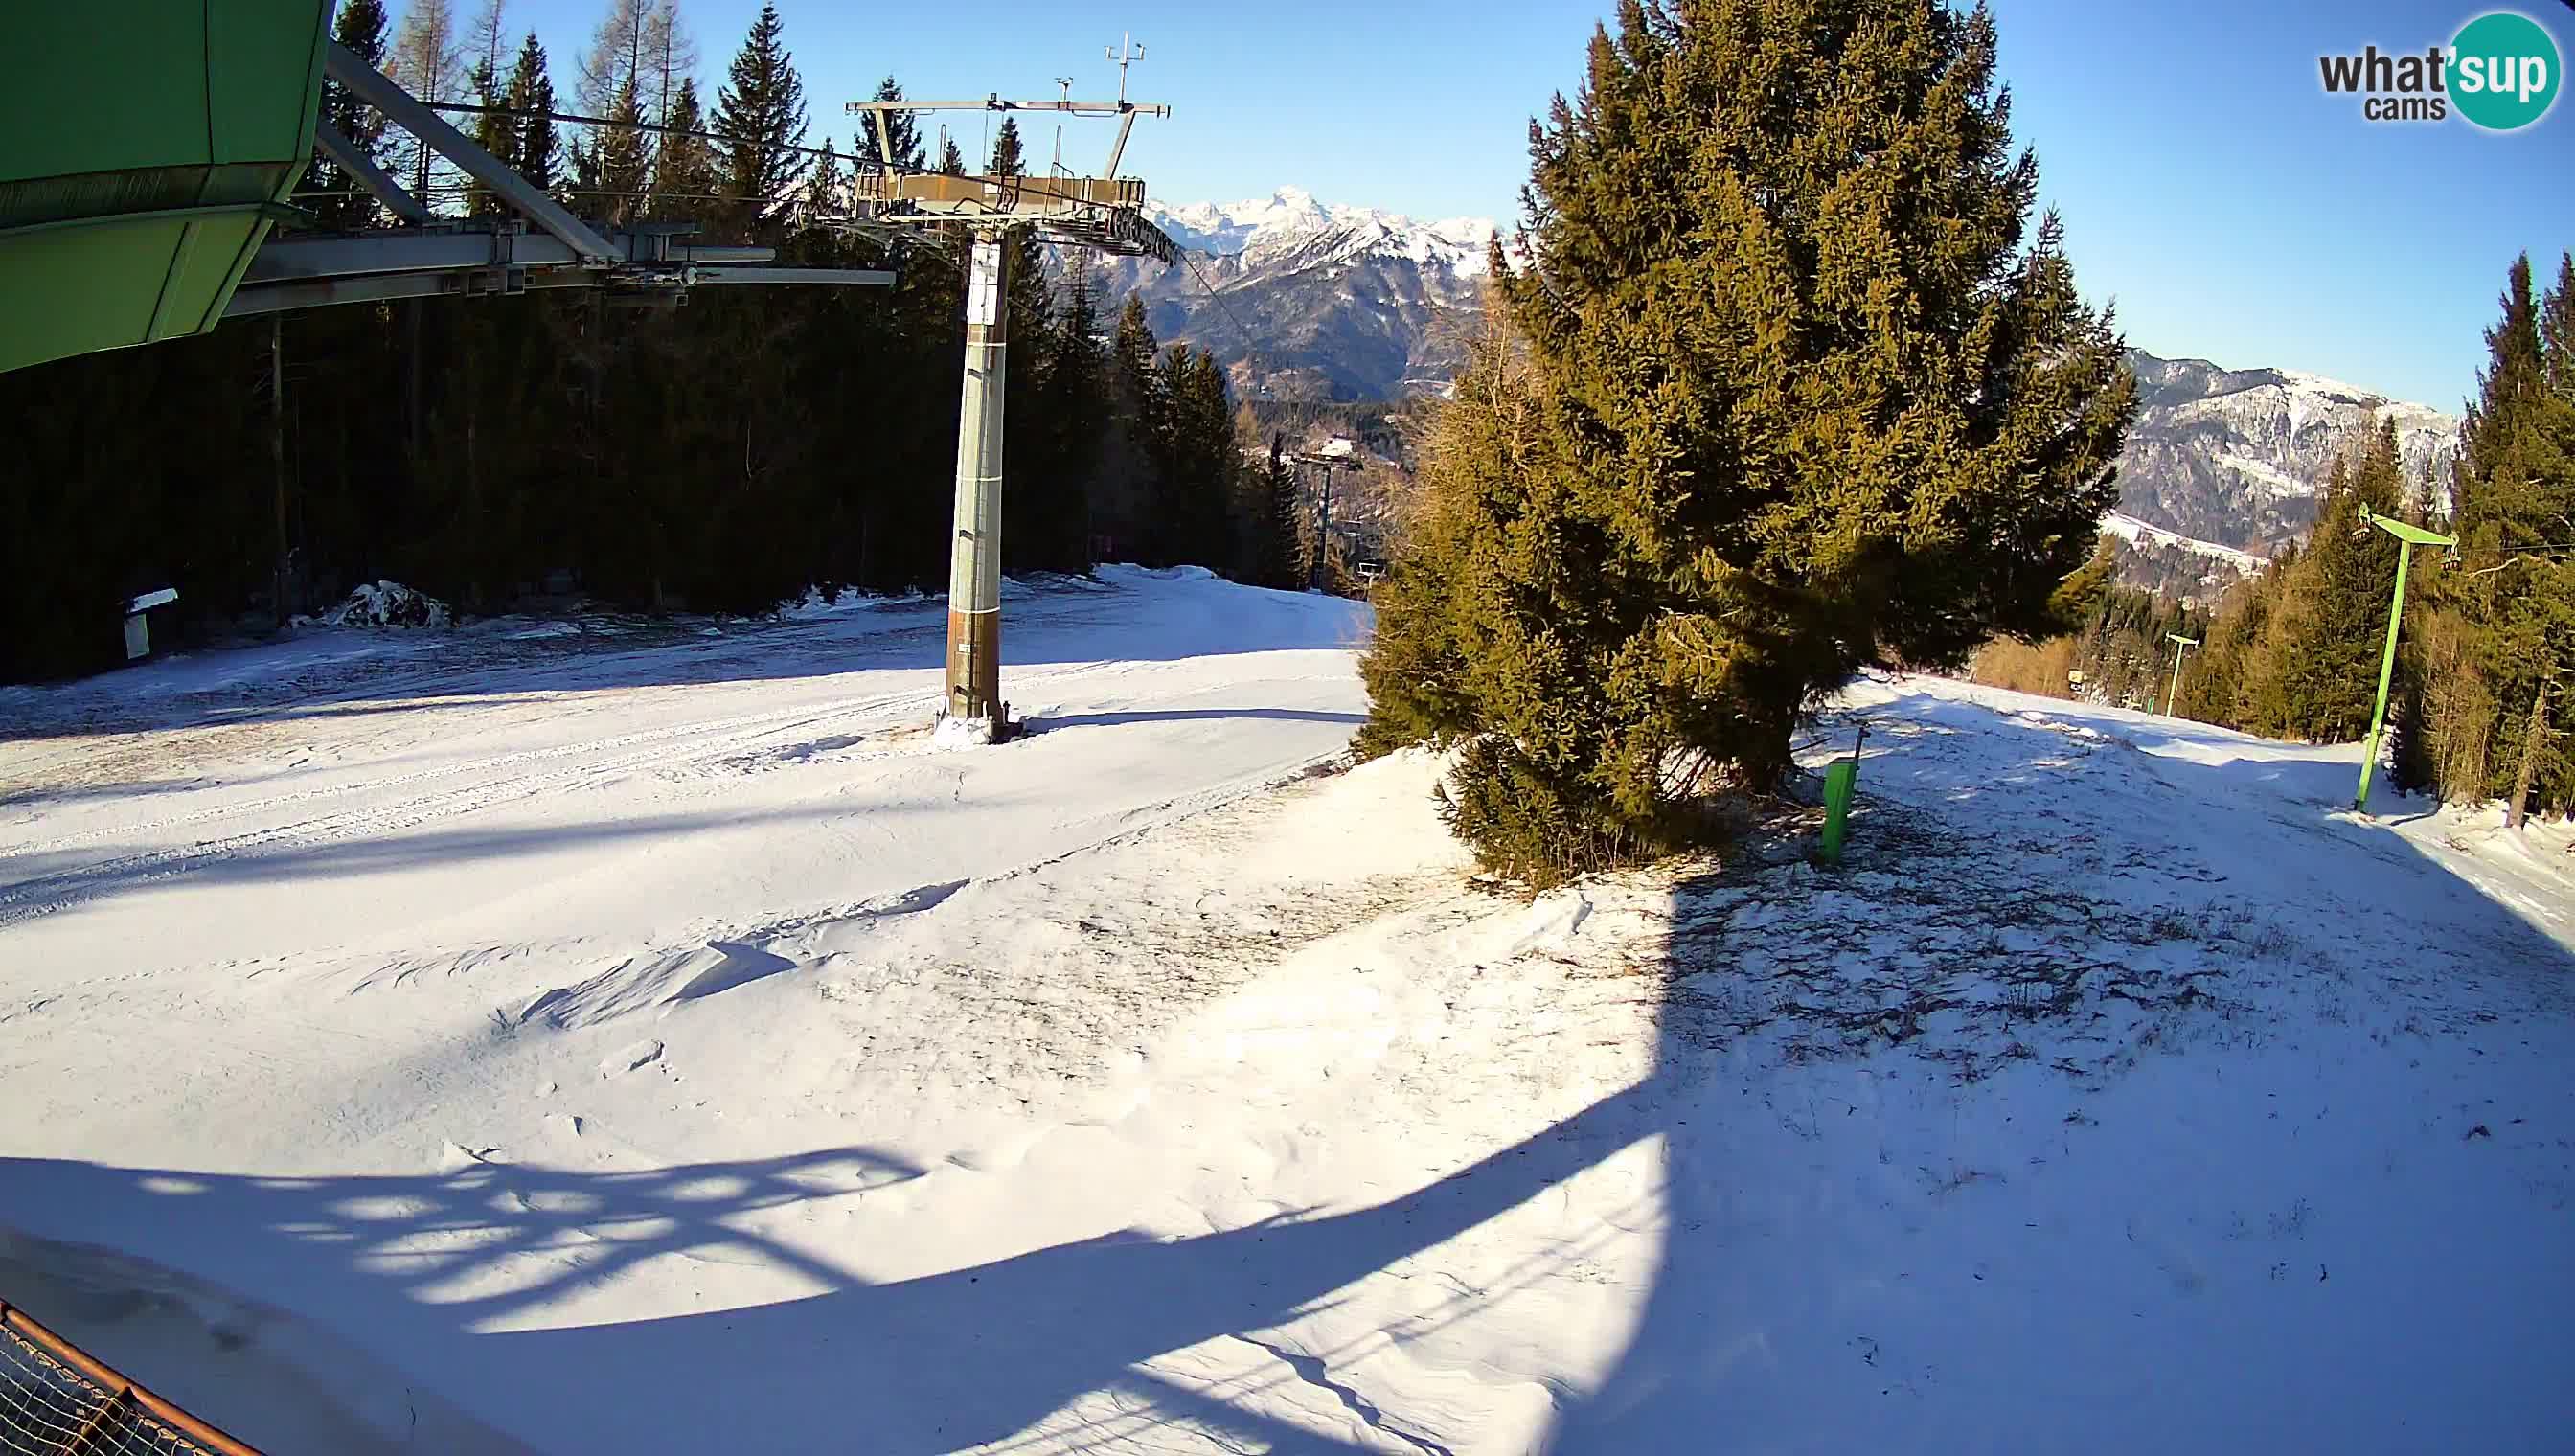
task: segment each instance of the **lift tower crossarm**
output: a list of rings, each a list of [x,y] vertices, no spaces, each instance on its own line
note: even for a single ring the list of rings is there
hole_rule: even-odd
[[[845,112],[853,115],[873,112],[952,111],[1045,111],[1091,116],[1109,116],[1133,113],[1168,118],[1172,112],[1170,105],[1107,101],[1093,101],[1058,98],[1024,101],[1005,100],[996,95],[980,100],[924,100],[858,101],[846,103]]]

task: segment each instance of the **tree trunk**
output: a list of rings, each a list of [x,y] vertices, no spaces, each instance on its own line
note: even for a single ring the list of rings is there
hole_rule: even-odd
[[[272,314],[270,349],[272,412],[270,438],[273,478],[273,505],[276,559],[273,592],[276,626],[282,630],[289,625],[293,609],[291,593],[292,571],[288,513],[282,332],[282,314]]]
[[[2525,736],[2516,782],[2507,817],[2507,826],[2517,831],[2525,825],[2527,803],[2538,757],[2547,737],[2547,708],[2550,684],[2542,678],[2537,690]]]

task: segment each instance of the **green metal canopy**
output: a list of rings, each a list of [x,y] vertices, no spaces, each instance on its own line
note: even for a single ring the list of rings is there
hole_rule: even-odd
[[[0,89],[0,372],[76,354],[208,332],[220,321],[236,285],[276,220],[293,215],[285,204],[311,153],[330,0],[146,0],[108,12],[68,3],[12,5],[0,37],[14,63]]]

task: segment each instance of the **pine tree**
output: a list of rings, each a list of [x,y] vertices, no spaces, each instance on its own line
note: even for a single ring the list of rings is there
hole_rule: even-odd
[[[509,102],[501,69],[503,0],[484,0],[469,33],[468,91],[474,103],[487,109],[474,115],[471,133],[476,143],[513,171],[520,169],[520,127],[513,118],[500,112]],[[468,214],[481,217],[498,216],[508,211],[495,194],[478,182],[468,187]]]
[[[316,200],[312,207],[318,227],[331,231],[349,231],[371,226],[378,220],[377,203],[353,178],[317,152],[305,173],[302,190],[328,194]],[[380,113],[359,103],[346,89],[326,76],[322,88],[319,117],[381,166],[385,160],[385,123]],[[334,24],[334,39],[373,67],[382,68],[386,51],[386,13],[380,0],[345,0]]]
[[[768,222],[792,198],[794,185],[804,176],[811,162],[799,151],[808,125],[802,84],[783,41],[783,24],[774,3],[766,4],[730,67],[728,83],[720,91],[712,129],[726,141],[718,160],[720,189],[729,200],[730,225],[746,234]]]
[[[1111,430],[1104,476],[1111,495],[1101,505],[1110,522],[1117,552],[1148,565],[1167,565],[1175,560],[1173,534],[1158,510],[1166,495],[1162,477],[1167,456],[1165,442],[1167,413],[1163,377],[1158,365],[1159,347],[1140,295],[1131,294],[1122,308],[1110,350]]]
[[[938,169],[941,173],[954,176],[965,176],[965,164],[962,152],[953,138],[943,139],[941,160]]]
[[[2283,576],[2265,640],[2253,657],[2246,683],[2245,725],[2256,732],[2320,742],[2352,741],[2366,735],[2375,701],[2388,608],[2400,547],[2393,537],[2364,523],[2361,511],[2392,516],[2400,511],[2404,489],[2393,422],[2383,422],[2381,431],[2348,461],[2336,461],[2319,506],[2319,517],[2306,550]]]
[[[2431,572],[2423,593],[2429,629],[2405,658],[2405,714],[2397,743],[2399,774],[2450,799],[2506,798],[2508,822],[2519,825],[2532,802],[2562,808],[2575,804],[2575,755],[2567,752],[2565,698],[2575,670],[2575,571],[2554,548],[2575,532],[2575,361],[2567,346],[2575,330],[2575,263],[2561,257],[2556,284],[2538,297],[2527,257],[2510,268],[2497,324],[2486,333],[2490,356],[2465,425],[2454,493],[2461,565]]]
[[[701,137],[687,134],[706,130],[694,77],[681,79],[668,115],[670,131],[661,136],[653,183],[653,215],[658,221],[703,220],[717,204],[711,198],[717,187],[716,160],[712,146]]]
[[[832,137],[827,135],[823,140],[820,159],[816,159],[805,189],[805,205],[809,220],[847,216],[849,212],[849,181]]]
[[[1026,175],[1021,137],[1015,118],[1006,117],[996,135],[987,175],[999,178],[1016,178]]]
[[[552,191],[557,185],[561,160],[556,125],[549,114],[556,109],[556,99],[548,69],[548,56],[533,29],[525,37],[505,88],[505,103],[517,116],[511,161],[518,172],[541,190]]]
[[[1585,88],[1532,130],[1526,265],[1498,269],[1493,289],[1544,382],[1545,446],[1479,495],[1448,611],[1472,623],[1466,684],[1389,685],[1396,695],[1472,704],[1473,744],[1458,765],[1455,824],[1491,861],[1543,877],[1687,842],[1702,830],[1695,803],[1710,785],[1775,786],[1799,715],[1863,664],[1955,664],[1991,635],[2048,632],[2051,597],[2090,557],[2135,396],[2109,319],[2082,304],[2054,217],[2029,230],[2037,165],[2012,147],[1990,16],[1924,0],[1713,0],[1692,4],[1621,0],[1615,34],[1595,33]],[[1434,715],[1378,700],[1391,719],[1425,722]]]
[[[1300,542],[1303,520],[1301,496],[1293,469],[1286,459],[1284,433],[1272,434],[1267,462],[1257,481],[1256,497],[1250,517],[1255,535],[1250,557],[1253,564],[1251,582],[1277,590],[1295,590],[1304,585]]]
[[[892,142],[894,168],[900,172],[920,171],[924,166],[926,156],[914,113],[897,111],[886,115],[886,131]],[[861,171],[882,171],[888,163],[873,117],[863,121],[854,140],[853,152],[854,166]],[[879,85],[873,99],[882,102],[902,101],[905,94],[894,76],[889,75]]]
[[[620,82],[607,115],[610,125],[597,129],[596,161],[599,214],[620,225],[642,215],[655,158],[646,133],[640,129],[643,119],[637,79],[632,74]]]

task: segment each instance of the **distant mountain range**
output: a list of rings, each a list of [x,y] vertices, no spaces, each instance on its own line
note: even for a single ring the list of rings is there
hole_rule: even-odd
[[[2361,443],[2383,421],[2394,421],[2409,490],[2421,490],[2426,480],[2443,504],[2459,445],[2460,417],[2312,374],[2282,369],[2227,370],[2201,359],[2167,360],[2131,349],[2127,361],[2138,382],[2141,408],[2121,459],[2119,511],[2123,517],[2189,539],[2265,559],[2276,546],[2303,537],[2313,524],[2319,494],[2335,459]]]
[[[1233,369],[1239,393],[1278,400],[1383,400],[1443,388],[1461,361],[1481,308],[1487,246],[1496,229],[1489,219],[1463,218],[1424,223],[1376,209],[1322,203],[1300,189],[1286,186],[1265,199],[1226,204],[1150,204],[1153,219],[1189,252],[1184,266],[1167,269],[1141,260],[1115,260],[1104,269],[1106,292],[1114,302],[1141,291],[1158,337],[1213,351]]]
[[[1182,268],[1122,259],[1103,271],[1110,303],[1141,291],[1158,337],[1213,351],[1230,366],[1240,395],[1280,401],[1388,400],[1445,389],[1480,318],[1492,221],[1473,217],[1423,223],[1377,209],[1322,203],[1303,190],[1288,186],[1263,199],[1228,204],[1151,204],[1155,220],[1189,252]],[[2168,359],[2130,350],[2142,407],[2121,459],[2119,505],[2104,527],[2129,541],[2137,579],[2184,591],[2231,581],[2310,529],[2331,464],[2386,419],[2394,420],[2410,489],[2428,480],[2443,499],[2459,442],[2460,417],[2312,374],[2286,369],[2229,370],[2198,359]]]

